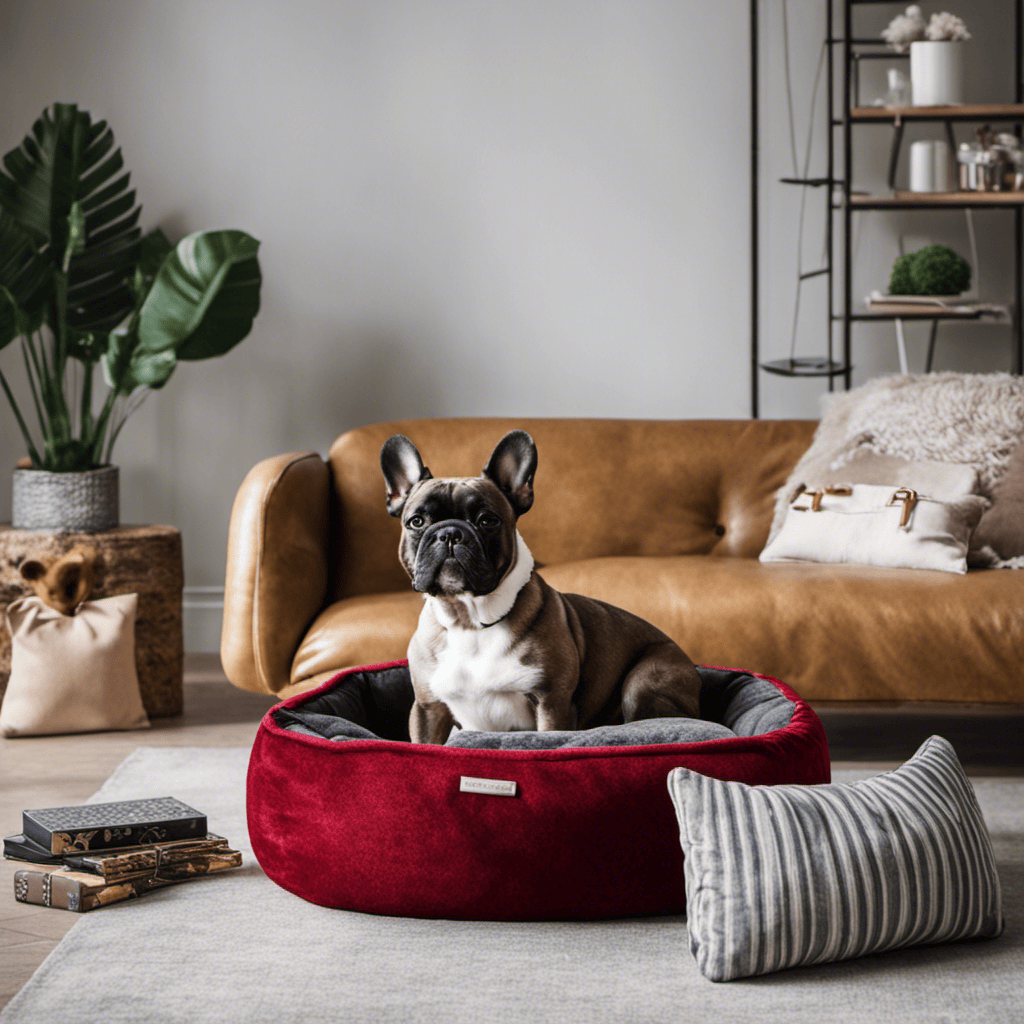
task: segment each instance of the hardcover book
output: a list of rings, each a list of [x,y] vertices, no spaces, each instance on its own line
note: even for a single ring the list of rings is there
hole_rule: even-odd
[[[171,840],[165,843],[149,844],[135,847],[115,848],[90,854],[77,854],[70,852],[63,856],[54,855],[24,835],[9,836],[4,839],[4,858],[35,863],[68,866],[81,870],[103,873],[100,863],[109,863],[108,871],[123,873],[125,869],[117,858],[145,852],[151,853],[154,858],[180,859],[189,857],[190,853],[228,847],[227,840],[211,833],[205,837],[192,840]]]
[[[111,883],[93,874],[65,871],[22,870],[15,872],[14,881],[15,899],[21,902],[84,913],[102,906],[134,898],[173,883],[160,881],[150,877],[142,876]]]
[[[241,863],[241,853],[224,849],[217,857],[211,856],[200,869],[189,870],[193,865],[177,865],[185,872],[174,877],[163,877],[150,871],[123,877],[113,881],[91,873],[67,870],[47,871],[33,867],[14,872],[14,897],[21,902],[77,912],[86,912],[106,905],[139,897],[155,890],[205,875],[218,873],[237,866]]]
[[[80,853],[95,850],[147,845],[169,840],[198,838],[207,835],[206,816],[171,796],[144,800],[50,808],[23,811],[23,831],[26,837],[53,854]]]
[[[62,859],[58,856],[54,855],[47,849],[22,834],[4,838],[4,858],[46,864],[62,864]]]
[[[201,839],[172,841],[147,846],[81,854],[65,854],[62,863],[68,868],[100,875],[109,880],[144,871],[155,872],[162,877],[174,873],[187,873],[189,865],[196,865],[195,874],[205,863],[237,852],[229,849],[227,839],[210,834]]]

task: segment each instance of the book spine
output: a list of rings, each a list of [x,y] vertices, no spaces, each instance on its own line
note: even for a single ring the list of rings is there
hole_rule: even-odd
[[[110,880],[74,872],[49,872],[33,870],[16,871],[14,877],[14,890],[16,901],[75,912],[87,912],[102,906],[142,896],[154,890],[202,876],[221,872],[241,865],[241,854],[237,851],[226,851],[199,867],[189,865],[189,870],[171,877],[149,874]]]
[[[161,880],[185,880],[225,871],[242,865],[242,856],[239,851],[225,850],[213,853],[199,860],[162,864],[156,869],[155,877]]]
[[[51,849],[52,843],[52,834],[47,830],[41,826],[25,812],[23,812],[22,831],[23,835],[44,849],[50,851],[51,855],[55,852]]]
[[[127,875],[149,872],[163,878],[190,877],[204,872],[205,865],[221,862],[225,858],[237,857],[239,865],[241,855],[227,848],[225,842],[222,848],[174,853],[149,851],[122,856],[66,856],[63,863],[71,869],[93,873],[109,881],[119,880]]]
[[[228,840],[210,833],[203,838],[176,840],[167,843],[138,847],[114,848],[110,850],[91,853],[70,853],[63,857],[53,856],[23,835],[5,838],[4,854],[7,859],[60,865],[75,870],[104,874],[104,864],[115,865],[115,873],[122,874],[131,872],[136,861],[132,859],[141,854],[158,855],[161,859],[180,860],[198,853],[228,848]]]

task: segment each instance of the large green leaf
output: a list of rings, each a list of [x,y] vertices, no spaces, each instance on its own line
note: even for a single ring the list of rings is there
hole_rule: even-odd
[[[142,238],[140,247],[138,267],[144,278],[150,281],[155,277],[164,261],[174,248],[160,228],[155,228]]]
[[[225,354],[247,336],[259,307],[261,274],[257,257],[258,241],[241,230],[221,230],[193,234],[184,238],[164,261],[142,306],[139,324],[138,358],[172,351],[177,359],[200,360]]]
[[[138,330],[139,312],[157,274],[173,248],[163,232],[158,228],[150,232],[141,240],[138,259],[131,286],[136,302],[136,310],[127,324],[110,333],[102,364],[106,382],[119,395],[131,395],[138,387],[161,388],[172,375],[177,359],[171,350],[152,353],[136,353],[139,343]]]
[[[37,253],[30,237],[5,210],[0,209],[0,297],[0,350],[18,336],[38,329],[45,313],[52,275],[49,263]]]
[[[133,274],[141,231],[137,226],[140,212],[123,166],[120,149],[114,149],[114,135],[103,120],[94,124],[87,111],[81,111],[73,104],[57,104],[43,113],[21,145],[5,155],[0,176],[0,206],[28,236],[38,256],[46,260],[51,269],[61,269],[73,241],[68,273],[67,316],[69,326],[86,331],[108,331],[121,322],[133,307],[129,282]],[[74,241],[68,233],[72,225],[84,226],[84,238]]]
[[[140,350],[137,326],[134,322],[127,329],[111,332],[102,363],[104,376],[109,386],[120,395],[131,395],[137,388],[146,387],[156,390],[161,388],[169,379],[178,363],[173,351],[149,352]]]

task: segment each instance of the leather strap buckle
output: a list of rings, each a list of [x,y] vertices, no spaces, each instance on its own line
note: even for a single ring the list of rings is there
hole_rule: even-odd
[[[906,529],[913,511],[919,499],[917,492],[909,488],[898,488],[887,503],[887,506],[893,506],[902,502],[902,509],[899,526]]]
[[[816,512],[821,511],[821,503],[824,495],[839,496],[852,496],[852,487],[844,486],[827,486],[820,489],[808,491],[801,491],[794,500],[792,507],[794,511],[809,511]],[[799,506],[795,504],[796,500],[805,495],[811,499],[811,506]]]

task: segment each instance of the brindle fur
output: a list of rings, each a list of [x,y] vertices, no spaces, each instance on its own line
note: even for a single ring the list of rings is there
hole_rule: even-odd
[[[560,593],[533,571],[501,621],[510,639],[509,656],[538,679],[526,695],[533,709],[534,727],[542,731],[593,727],[655,717],[699,717],[700,679],[691,660],[667,635],[646,621],[622,609],[581,595]],[[437,607],[428,600],[408,651],[415,701],[410,718],[410,735],[414,742],[444,743],[455,720],[450,708],[432,692],[431,682],[450,642],[449,626],[465,629],[490,628],[473,622],[465,596],[492,593],[514,570],[517,556],[516,523],[532,502],[532,465],[526,478],[517,460],[505,458],[501,473],[493,469],[511,434],[496,449],[483,477],[462,479],[433,479],[422,463],[412,443],[398,435],[386,444],[381,459],[388,485],[389,510],[404,518],[399,557],[415,584],[424,529],[412,529],[419,515],[432,524],[471,522],[488,511],[501,522],[480,541],[493,572],[493,583],[482,570],[479,580],[459,582],[459,568],[453,565],[437,575],[427,591]]]

